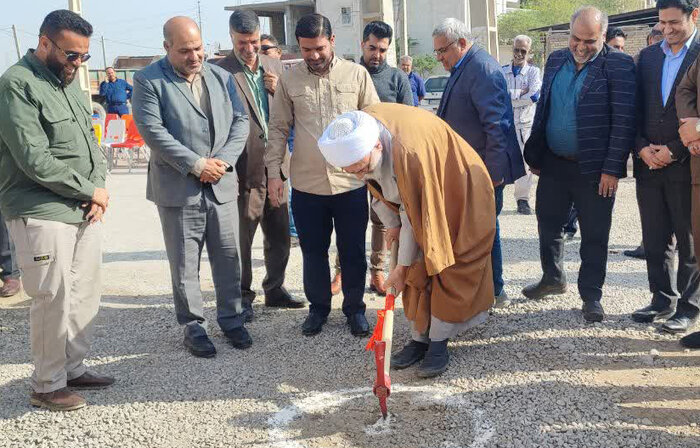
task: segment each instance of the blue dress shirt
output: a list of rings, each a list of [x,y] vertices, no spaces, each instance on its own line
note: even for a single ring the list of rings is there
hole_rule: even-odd
[[[664,106],[666,105],[674,84],[675,80],[684,58],[687,52],[695,38],[697,32],[697,28],[677,54],[673,54],[672,50],[666,40],[664,39],[661,44],[661,48],[665,55],[662,74],[661,90]]]

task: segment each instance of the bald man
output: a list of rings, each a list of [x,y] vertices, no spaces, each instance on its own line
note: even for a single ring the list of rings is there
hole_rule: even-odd
[[[199,29],[190,18],[174,17],[164,25],[164,47],[168,56],[138,72],[134,77],[133,107],[135,123],[152,152],[149,167],[147,198],[157,205],[169,260],[176,314],[179,323],[184,326],[184,344],[195,357],[214,357],[217,351],[207,335],[199,277],[200,256],[206,243],[216,292],[217,322],[234,348],[243,349],[251,347],[252,341],[244,326],[241,297],[241,273],[238,244],[237,176],[234,167],[244,147],[249,131],[248,117],[238,96],[233,78],[226,70],[204,62],[204,50]]]

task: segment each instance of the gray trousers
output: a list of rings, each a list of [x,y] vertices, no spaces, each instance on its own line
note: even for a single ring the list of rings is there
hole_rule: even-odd
[[[71,224],[27,218],[8,220],[8,227],[16,248],[17,261],[20,268],[26,294],[31,297],[30,318],[31,351],[35,369],[31,378],[31,385],[36,393],[48,393],[66,387],[67,381],[83,375],[87,371],[83,361],[91,344],[94,322],[99,308],[101,289],[100,271],[102,259],[101,243],[102,233],[102,224]]]
[[[236,200],[220,205],[216,200],[211,188],[207,186],[203,188],[201,199],[198,204],[181,207],[158,207],[171,274],[175,309],[178,323],[182,325],[200,325],[206,327],[203,312],[203,302],[199,278],[201,254],[205,244],[211,266],[216,293],[217,311],[217,322],[224,332],[243,326],[241,292],[241,269],[238,245],[238,212]]]

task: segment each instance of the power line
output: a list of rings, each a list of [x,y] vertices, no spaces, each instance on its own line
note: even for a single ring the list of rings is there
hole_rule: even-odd
[[[118,44],[130,46],[138,48],[161,51],[163,49],[162,48],[146,46],[135,44],[130,43],[107,38],[105,36],[104,40],[110,42]]]

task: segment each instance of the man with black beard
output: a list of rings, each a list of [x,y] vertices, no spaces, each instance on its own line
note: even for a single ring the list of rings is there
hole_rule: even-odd
[[[31,50],[0,78],[0,180],[0,208],[16,247],[17,263],[21,271],[25,290],[32,299],[30,314],[31,351],[35,369],[31,378],[32,393],[30,404],[56,411],[69,411],[85,407],[86,401],[73,390],[82,388],[103,388],[112,384],[115,379],[88,371],[83,361],[90,346],[92,330],[100,301],[100,284],[102,217],[108,206],[109,196],[105,188],[106,162],[95,140],[86,100],[77,83],[72,83],[82,62],[87,61],[92,26],[78,15],[68,10],[58,10],[48,14],[41,25],[37,50]]]
[[[378,103],[379,99],[368,72],[357,64],[338,58],[334,52],[335,39],[329,19],[317,13],[301,17],[297,24],[295,34],[304,60],[281,75],[272,103],[269,125],[269,138],[264,157],[267,171],[269,199],[273,207],[286,206],[284,181],[280,171],[285,159],[290,126],[295,126],[294,149],[290,166],[290,175],[293,191],[292,209],[303,256],[303,273],[305,294],[310,303],[310,312],[302,327],[302,334],[309,336],[320,333],[331,310],[331,283],[328,256],[331,235],[335,229],[337,246],[343,274],[343,310],[353,336],[365,336],[369,334],[369,325],[365,317],[365,305],[363,301],[367,263],[365,257],[365,235],[368,218],[367,192],[364,182],[339,168],[329,167],[320,151],[317,143],[325,128],[338,115]]]

